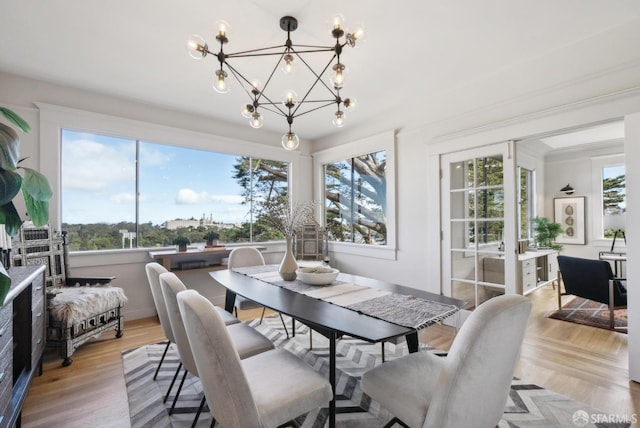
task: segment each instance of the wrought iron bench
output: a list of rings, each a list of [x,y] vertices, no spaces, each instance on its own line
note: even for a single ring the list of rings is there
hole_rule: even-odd
[[[45,276],[47,301],[47,346],[59,348],[60,355],[63,359],[62,366],[69,366],[72,362],[71,356],[77,348],[91,338],[96,338],[108,330],[115,330],[117,339],[123,335],[123,321],[122,308],[127,299],[121,288],[108,285],[116,277],[73,277],[69,275],[67,266],[68,254],[66,239],[66,232],[58,233],[47,227],[36,228],[23,226],[18,235],[13,240],[12,262],[13,266],[37,265],[46,264]]]

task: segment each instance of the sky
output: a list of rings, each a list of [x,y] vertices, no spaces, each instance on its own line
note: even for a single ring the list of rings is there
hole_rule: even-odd
[[[247,220],[248,205],[242,205],[241,187],[232,177],[237,156],[153,143],[140,142],[140,223],[163,224],[166,220],[211,217],[214,222],[235,223]],[[62,140],[62,222],[71,224],[135,222],[135,140],[64,130]]]

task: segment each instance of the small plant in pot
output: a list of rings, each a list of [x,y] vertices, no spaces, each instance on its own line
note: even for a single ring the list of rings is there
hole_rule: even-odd
[[[178,246],[178,251],[180,252],[184,252],[187,250],[187,246],[191,243],[190,239],[184,236],[178,236],[173,240],[173,244]]]
[[[563,230],[561,225],[558,223],[552,222],[548,219],[544,217],[536,217],[531,220],[534,222],[535,240],[536,244],[539,249],[552,249],[558,251],[562,250],[563,247],[555,242],[556,237],[561,234]]]
[[[203,237],[204,240],[205,238],[206,243],[205,247],[207,248],[214,247],[218,245],[219,233],[218,233],[214,231],[208,231]]]

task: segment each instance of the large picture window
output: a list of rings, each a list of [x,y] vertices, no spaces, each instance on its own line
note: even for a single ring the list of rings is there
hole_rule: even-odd
[[[204,233],[212,230],[219,233],[221,241],[228,243],[271,240],[275,233],[255,223],[256,202],[287,192],[289,163],[248,157],[70,130],[64,129],[61,136],[61,220],[63,230],[69,231],[71,250],[94,250],[172,245],[174,238],[179,235],[186,236],[193,243],[204,242]]]
[[[615,235],[622,236],[625,230],[626,216],[626,193],[625,189],[626,185],[625,170],[624,165],[602,167],[602,199],[603,221],[603,237],[612,239]]]
[[[386,196],[386,151],[383,150],[324,165],[325,187],[325,220],[330,239],[335,241],[379,245],[386,245],[387,241]]]

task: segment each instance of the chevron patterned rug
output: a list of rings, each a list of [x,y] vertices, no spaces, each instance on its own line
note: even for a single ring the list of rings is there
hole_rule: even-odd
[[[124,352],[122,356],[132,427],[190,427],[203,395],[199,380],[189,375],[184,385],[172,415],[167,414],[177,389],[177,383],[165,404],[163,399],[179,363],[177,351],[171,347],[155,382],[152,378],[165,346],[164,344],[154,344]],[[336,422],[338,427],[367,428],[381,427],[392,418],[391,414],[363,393],[360,387],[361,374],[382,361],[382,349],[380,344],[371,344],[356,339],[344,338],[337,343],[336,403],[337,409]],[[543,388],[514,379],[502,419],[498,424],[499,428],[528,427],[594,427],[607,428],[627,427],[631,424],[607,423],[596,416],[604,414],[581,403]],[[296,335],[288,340],[278,317],[269,317],[259,324],[255,321],[250,324],[278,346],[288,350],[298,356],[321,373],[328,374],[328,341],[316,333],[312,334],[313,349],[309,350],[310,341],[309,328],[296,322]],[[327,408],[300,417],[297,421],[302,428],[318,428],[326,426]],[[385,357],[387,361],[407,354],[407,346],[403,341],[398,346],[388,342],[385,346]],[[210,427],[211,418],[206,407],[199,419],[197,427]],[[420,349],[426,352],[438,352],[431,349]],[[591,420],[599,421],[596,426]]]

